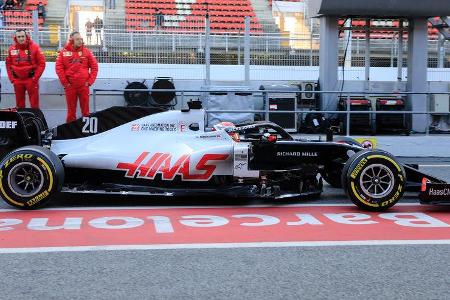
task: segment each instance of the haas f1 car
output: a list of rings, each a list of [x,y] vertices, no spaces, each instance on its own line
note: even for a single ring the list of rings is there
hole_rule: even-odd
[[[323,179],[333,186],[343,188],[353,203],[362,209],[379,211],[388,209],[399,201],[406,189],[420,190],[423,181],[427,191],[434,184],[441,186],[446,182],[425,174],[410,166],[400,164],[395,157],[385,151],[365,149],[351,140],[335,141],[312,141],[295,139],[281,127],[271,122],[258,122],[236,126],[227,122],[217,124],[214,130],[205,130],[205,113],[200,102],[189,102],[189,108],[179,111],[145,107],[113,107],[49,129],[41,111],[32,109],[18,110],[13,109],[0,111],[0,147],[2,159],[0,166],[0,197],[9,204],[20,209],[31,209],[43,206],[59,193],[99,193],[158,196],[178,196],[221,195],[236,197],[254,197],[274,199],[321,195]]]

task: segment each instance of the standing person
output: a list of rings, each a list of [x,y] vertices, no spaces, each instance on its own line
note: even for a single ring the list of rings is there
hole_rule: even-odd
[[[94,26],[94,25],[90,20],[88,17],[86,24],[85,22],[85,27],[87,40],[87,44],[92,44],[92,29]]]
[[[38,17],[43,19],[43,23],[45,23],[46,15],[46,9],[42,2],[40,0],[37,7],[38,15]]]
[[[164,16],[159,8],[156,8],[155,17],[155,23],[156,29],[160,29],[163,25],[164,20]]]
[[[45,58],[39,46],[31,40],[24,29],[20,29],[15,32],[14,43],[10,46],[5,63],[9,79],[14,87],[16,98],[16,106],[19,108],[25,108],[25,92],[28,92],[30,104],[32,108],[39,108],[39,80],[45,68]]]
[[[93,24],[94,26],[95,31],[96,35],[96,43],[99,44],[101,44],[101,31],[103,27],[103,23],[102,19],[99,18],[99,16],[96,16],[96,17]],[[100,43],[99,42],[100,40]]]
[[[4,7],[5,10],[13,10],[15,6],[15,4],[14,0],[6,0]]]
[[[79,99],[82,116],[89,116],[89,88],[96,80],[98,69],[98,64],[96,59],[90,50],[83,45],[83,41],[80,32],[71,32],[69,41],[63,49],[59,53],[56,63],[56,72],[65,90],[67,106],[67,113],[66,122],[70,122],[76,120],[76,113],[77,99]]]
[[[18,0],[16,1],[17,5],[16,3],[18,9],[24,9],[25,1],[26,0]]]
[[[116,7],[116,1],[114,0],[108,0],[108,8],[111,9],[115,9]]]
[[[6,19],[4,13],[4,11],[2,10],[0,10],[0,29],[2,29],[2,30],[7,27]],[[3,32],[0,36],[0,42],[4,43],[4,38],[5,34]]]
[[[0,10],[0,30],[3,30],[4,25],[3,16],[3,12],[4,11]],[[0,41],[3,42],[3,34],[1,34],[0,37]]]

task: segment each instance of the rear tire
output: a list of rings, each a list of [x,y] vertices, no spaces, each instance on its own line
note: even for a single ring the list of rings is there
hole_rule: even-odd
[[[5,156],[0,165],[0,195],[2,199],[10,205],[20,209],[34,209],[42,206],[48,203],[56,193],[61,190],[64,179],[64,169],[60,160],[54,153],[47,149],[39,146],[27,146],[15,150]]]
[[[397,162],[393,156],[386,152],[378,150],[364,150],[353,155],[346,164],[342,177],[342,184],[352,202],[362,209],[373,211],[384,211],[396,204],[401,198],[405,190],[406,176],[405,172],[402,166]]]

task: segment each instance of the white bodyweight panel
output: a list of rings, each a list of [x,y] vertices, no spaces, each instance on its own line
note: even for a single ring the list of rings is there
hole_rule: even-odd
[[[233,175],[233,149],[235,144],[228,134],[223,130],[210,132],[204,132],[205,110],[190,110],[189,112],[169,111],[151,115],[125,124],[102,133],[87,137],[75,139],[52,141],[51,150],[58,155],[64,154],[62,161],[66,167],[116,170],[120,170],[119,164],[135,163],[139,166],[146,165],[150,169],[152,157],[154,165],[168,170],[175,167],[176,163],[180,164],[178,174],[183,171],[185,175],[205,174],[211,171],[211,166],[215,166],[212,175]],[[132,175],[143,175],[136,171]],[[198,131],[190,130],[198,126]],[[202,181],[206,178],[196,176]]]

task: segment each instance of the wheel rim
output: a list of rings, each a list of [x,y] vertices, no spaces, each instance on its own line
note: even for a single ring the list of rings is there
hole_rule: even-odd
[[[8,180],[8,185],[11,191],[18,196],[23,197],[32,197],[40,192],[44,183],[44,175],[41,169],[40,169],[34,164],[27,162],[21,162],[13,167],[9,173]]]
[[[360,185],[364,193],[370,197],[377,199],[382,198],[388,195],[393,189],[395,180],[393,172],[386,166],[381,164],[373,164],[364,169],[360,177]]]

